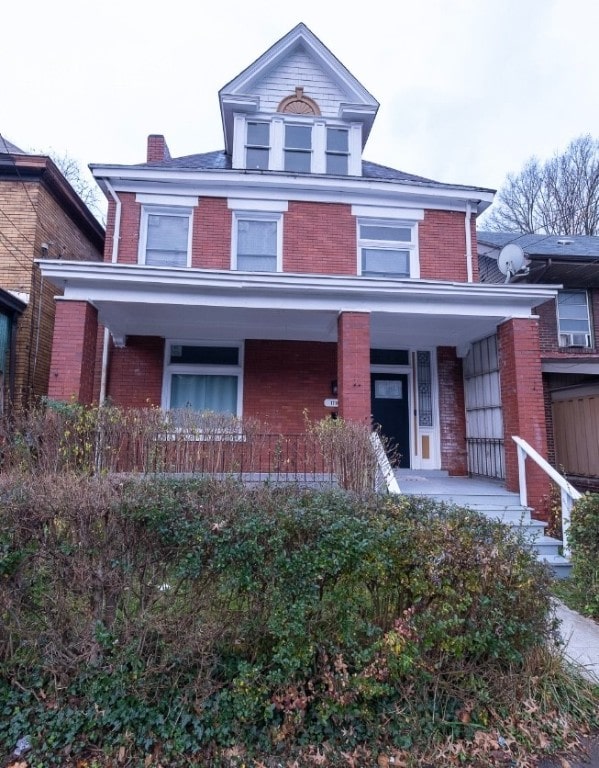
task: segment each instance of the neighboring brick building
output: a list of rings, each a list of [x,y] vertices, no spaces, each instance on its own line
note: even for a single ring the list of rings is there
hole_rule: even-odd
[[[498,270],[497,261],[502,248],[509,244],[520,247],[525,267],[510,278],[510,285],[535,284],[553,285],[558,288],[557,297],[541,304],[533,310],[539,316],[541,360],[549,459],[557,467],[565,471],[577,485],[599,489],[599,236],[555,236],[479,231],[478,235],[481,279],[490,283],[505,283],[506,276]]]
[[[10,375],[3,375],[2,402],[18,408],[25,407],[47,393],[54,324],[56,287],[43,278],[34,261],[44,256],[64,260],[101,261],[104,243],[104,229],[84,204],[49,157],[25,153],[0,137],[0,287],[24,302],[25,308],[19,320],[14,345],[14,354],[0,361],[0,369],[10,369]]]
[[[456,475],[480,468],[467,440],[463,369],[464,358],[474,387],[488,375],[478,351],[500,332],[500,366],[519,381],[520,333],[526,332],[525,364],[540,381],[537,322],[530,310],[555,295],[549,288],[482,285],[479,281],[475,219],[493,201],[493,190],[442,183],[362,160],[362,155],[379,103],[302,23],[219,91],[226,149],[172,159],[163,136],[150,135],[143,165],[93,165],[93,172],[109,201],[107,240],[103,264],[72,264],[45,260],[42,273],[66,292],[59,304],[51,377],[51,395],[65,399],[74,395],[84,402],[107,398],[120,405],[223,411],[264,421],[272,432],[291,433],[303,429],[304,414],[315,420],[334,414],[369,424],[373,419],[398,442],[403,466],[419,469],[443,468]],[[507,485],[517,487],[511,435],[494,435],[502,425],[500,401],[488,404],[494,429],[479,426],[471,439],[488,443],[499,459],[488,474],[500,476],[507,465]],[[509,427],[545,453],[546,435],[528,416],[543,408],[543,391],[533,388],[510,417]],[[87,349],[96,328],[99,341],[92,380]],[[511,407],[515,392],[507,389],[500,397]]]

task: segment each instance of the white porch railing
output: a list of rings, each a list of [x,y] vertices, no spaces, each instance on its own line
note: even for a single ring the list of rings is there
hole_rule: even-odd
[[[569,542],[569,532],[571,513],[574,503],[582,497],[581,493],[577,490],[562,476],[533,448],[524,440],[517,436],[511,436],[517,446],[520,498],[521,506],[527,506],[527,488],[525,463],[528,456],[559,486],[561,493],[561,511],[563,550],[564,557],[569,557],[570,553]]]
[[[391,494],[401,494],[398,482],[395,475],[378,432],[372,432],[370,438],[375,454],[377,462],[377,491],[379,485],[384,485],[387,492]]]

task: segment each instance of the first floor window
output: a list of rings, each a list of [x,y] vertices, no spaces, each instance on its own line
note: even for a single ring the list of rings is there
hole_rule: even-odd
[[[359,231],[360,272],[365,276],[390,277],[410,277],[411,271],[411,253],[414,247],[413,238],[413,227],[391,222],[359,222]]]
[[[591,343],[591,334],[590,317],[586,290],[564,290],[558,292],[557,305],[559,341],[560,346],[578,346],[589,347]]]
[[[142,212],[142,236],[140,240],[140,262],[150,266],[181,267],[188,267],[188,260],[190,233],[191,210],[180,208],[145,208]]]
[[[234,218],[235,230],[233,240],[234,245],[233,268],[242,271],[276,272],[278,268],[280,245],[279,228],[280,218],[267,217],[239,216]]]
[[[165,408],[172,410],[188,409],[197,412],[209,412],[239,416],[241,409],[241,349],[239,345],[228,346],[180,344],[170,343],[168,347],[165,375]]]

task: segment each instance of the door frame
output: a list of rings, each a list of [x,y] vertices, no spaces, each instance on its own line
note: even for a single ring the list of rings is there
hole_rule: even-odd
[[[370,374],[405,374],[408,378],[408,397],[410,464],[411,469],[441,469],[441,463],[439,393],[439,388],[437,358],[437,348],[409,348],[409,365],[370,365]],[[419,351],[430,352],[431,368],[431,391],[433,422],[433,427],[420,427],[418,421],[417,372],[417,355]],[[422,459],[422,437],[429,437],[429,458]]]
[[[413,371],[411,365],[370,365],[370,375],[374,374],[378,375],[383,374],[399,374],[407,376],[407,392],[409,428],[408,430],[409,450],[409,460],[410,468],[413,468],[414,447],[414,433],[413,435],[414,420],[412,416],[413,412]]]

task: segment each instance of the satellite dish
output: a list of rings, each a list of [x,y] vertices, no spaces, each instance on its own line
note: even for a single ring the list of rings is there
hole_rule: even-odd
[[[525,265],[525,258],[524,253],[521,247],[514,243],[509,243],[502,248],[498,258],[498,267],[502,274],[506,275],[506,283],[509,282],[510,278],[521,270]]]

